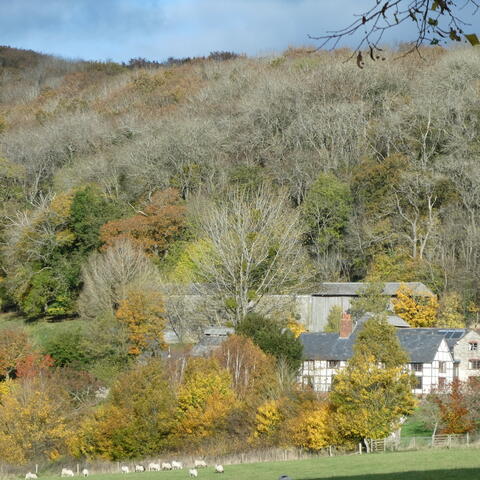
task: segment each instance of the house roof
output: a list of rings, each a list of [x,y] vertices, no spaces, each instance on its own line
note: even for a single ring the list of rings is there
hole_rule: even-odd
[[[397,331],[397,335],[401,344],[402,348],[406,351],[410,358],[410,362],[415,363],[429,363],[433,361],[438,350],[444,338],[441,334],[418,332],[412,331],[415,329],[402,329]]]
[[[433,334],[438,335],[442,335],[445,339],[450,350],[452,350],[456,343],[467,334],[469,330],[465,328],[466,329],[458,329],[436,328],[416,328],[411,330],[420,332]]]
[[[213,327],[208,327],[204,329],[203,333],[207,336],[216,336],[225,337],[234,333],[235,332],[234,328],[229,327],[217,326],[211,326]]]
[[[358,296],[369,283],[363,282],[325,282],[321,284],[318,292],[313,294],[313,296]],[[421,282],[385,282],[383,292],[385,295],[392,296],[396,295],[399,288],[402,284],[406,285],[412,290],[415,295],[424,296],[429,296],[433,295],[433,292]]]
[[[360,329],[356,328],[349,338],[340,338],[338,333],[304,333],[300,335],[300,340],[303,346],[303,357],[307,360],[339,360],[348,361],[351,357],[353,353],[353,347]],[[402,347],[406,351],[409,356],[410,362],[417,363],[428,363],[432,362],[444,338],[441,334],[417,331],[417,329],[397,329],[396,333]]]

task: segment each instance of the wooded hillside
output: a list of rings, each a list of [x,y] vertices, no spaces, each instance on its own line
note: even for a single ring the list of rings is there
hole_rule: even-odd
[[[0,121],[3,308],[15,308],[29,316],[77,314],[76,300],[82,285],[80,271],[94,250],[105,250],[117,237],[133,239],[173,282],[205,281],[214,273],[203,271],[200,265],[208,250],[221,218],[198,221],[216,203],[220,218],[228,198],[261,191],[263,206],[280,204],[290,226],[276,244],[286,246],[289,238],[298,258],[302,253],[302,268],[315,274],[307,281],[342,280],[422,281],[442,296],[455,294],[460,314],[475,320],[480,299],[478,286],[480,181],[477,165],[478,143],[480,61],[476,49],[451,51],[434,48],[423,51],[423,59],[413,55],[367,66],[363,71],[347,60],[348,52],[316,53],[292,49],[277,57],[253,59],[218,53],[204,59],[155,64],[136,59],[128,67],[112,63],[74,62],[4,47],[0,48]],[[273,280],[270,292],[304,288],[306,278],[295,269],[278,284]]]

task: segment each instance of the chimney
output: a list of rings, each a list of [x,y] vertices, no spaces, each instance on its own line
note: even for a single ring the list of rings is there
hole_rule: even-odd
[[[348,338],[351,334],[353,329],[352,318],[351,320],[351,315],[344,312],[342,315],[342,318],[340,322],[340,327],[339,338]]]

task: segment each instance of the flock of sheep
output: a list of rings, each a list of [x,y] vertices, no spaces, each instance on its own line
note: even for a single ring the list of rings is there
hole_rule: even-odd
[[[149,463],[147,468],[142,465],[135,465],[134,471],[137,473],[146,471],[155,472],[173,470],[182,470],[183,466],[182,462],[172,461],[171,463],[167,462],[161,463]],[[207,467],[205,460],[195,460],[193,468],[189,469],[189,473],[190,477],[198,477],[198,469]],[[74,477],[74,474],[73,470],[66,468],[62,468],[61,475],[62,478],[67,477]],[[38,478],[37,473],[28,472],[25,476],[25,480],[37,480]],[[215,473],[224,473],[224,466],[217,464],[215,466]],[[122,466],[120,470],[122,474],[126,474],[130,473],[130,468],[127,466]],[[81,471],[81,475],[85,477],[89,477],[89,472],[87,468],[85,468]]]

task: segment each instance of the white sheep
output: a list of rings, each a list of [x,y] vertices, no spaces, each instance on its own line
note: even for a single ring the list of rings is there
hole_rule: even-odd
[[[145,467],[142,465],[135,465],[135,472],[145,472]]]
[[[36,473],[28,472],[25,476],[25,480],[33,480],[38,479],[38,477]]]
[[[216,464],[215,467],[215,473],[224,473],[224,467],[222,465],[218,464]]]
[[[164,470],[172,470],[172,466],[171,464],[167,462],[163,462],[161,465],[161,469]]]
[[[206,468],[207,466],[206,462],[203,460],[195,460],[194,465],[195,468]]]
[[[198,472],[196,468],[192,468],[194,469],[190,469],[189,472],[190,477],[194,477],[197,478],[198,476]]]
[[[74,477],[74,473],[71,469],[63,468],[62,467],[61,473],[61,477]]]
[[[122,466],[121,469],[121,473],[124,474],[128,474],[129,472],[129,467],[127,466]]]
[[[85,477],[88,477],[89,476],[89,472],[87,468],[83,468],[81,473],[83,473],[81,474]]]
[[[183,469],[183,465],[182,462],[173,461],[171,462],[172,470]]]
[[[148,471],[160,471],[161,469],[161,468],[160,464],[151,462],[148,466]]]

